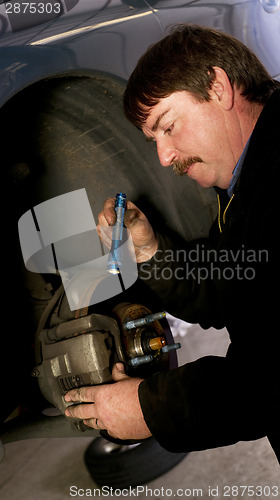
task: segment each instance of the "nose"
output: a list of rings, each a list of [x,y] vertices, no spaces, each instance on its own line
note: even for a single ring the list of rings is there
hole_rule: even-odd
[[[174,148],[170,145],[157,141],[157,152],[160,162],[163,167],[167,167],[171,165],[172,163],[176,158],[176,152]]]

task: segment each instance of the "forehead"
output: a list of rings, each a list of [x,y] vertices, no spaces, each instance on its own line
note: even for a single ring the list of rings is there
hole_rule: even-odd
[[[144,132],[152,133],[156,131],[159,126],[164,119],[168,119],[182,109],[182,105],[187,104],[188,98],[191,98],[186,91],[182,91],[178,92],[175,92],[168,96],[160,99],[157,104],[156,104],[148,110],[148,115],[146,120],[142,128]]]

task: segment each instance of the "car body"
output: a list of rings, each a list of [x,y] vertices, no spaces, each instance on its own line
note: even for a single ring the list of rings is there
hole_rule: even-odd
[[[255,0],[251,1],[227,0],[218,0],[214,2],[207,0],[108,0],[57,0],[44,1],[40,2],[0,2],[0,109],[7,103],[12,103],[14,96],[20,102],[20,93],[36,84],[61,77],[89,77],[93,79],[106,78],[108,91],[114,95],[113,86],[118,87],[121,93],[129,76],[137,62],[148,46],[163,37],[171,25],[186,22],[201,24],[230,33],[238,38],[254,51],[274,78],[280,79],[280,17],[279,0]],[[176,221],[176,211],[172,210],[174,196],[180,201],[185,194],[185,188],[180,181],[161,169],[158,174],[161,178],[159,183],[160,197],[164,202],[155,201],[155,205],[164,215],[177,232],[188,238],[207,234],[208,228],[213,216],[214,209],[213,195],[187,181],[189,197],[187,216]],[[197,223],[192,222],[197,214],[196,209],[191,210],[191,206],[196,203],[197,198],[202,199],[202,214]],[[109,191],[102,189],[97,203],[102,203],[102,195],[109,196],[114,193],[111,186]],[[172,198],[166,211],[166,189],[172,190]],[[150,197],[154,192],[154,180],[150,179],[151,190],[145,185],[145,191]],[[140,150],[144,147],[139,137],[130,138]],[[139,199],[140,191],[132,189],[130,196]],[[131,127],[127,122],[124,126],[128,131],[126,135],[131,135]],[[152,162],[158,163],[150,148]],[[138,167],[129,167],[136,173]],[[15,132],[13,142],[18,140]],[[18,121],[18,117],[14,117],[13,122]],[[60,192],[65,192],[65,185]],[[51,197],[51,192],[44,196]]]
[[[280,72],[280,12],[277,8],[277,0],[272,2],[268,0],[258,1],[218,0],[214,2],[207,0],[162,0],[156,1],[134,0],[98,0],[94,2],[90,0],[65,0],[44,2],[1,2],[0,9],[0,59],[1,63],[0,100],[1,105],[13,95],[34,82],[47,77],[55,77],[60,74],[79,72],[103,73],[126,80],[141,55],[148,46],[164,36],[166,28],[170,25],[183,22],[195,23],[216,28],[234,35],[254,51],[274,78],[279,78]],[[12,72],[13,79],[7,89],[8,75]]]
[[[44,0],[40,2],[0,2],[0,106],[1,150],[9,217],[5,217],[2,229],[5,239],[4,269],[6,326],[4,331],[13,332],[5,336],[3,352],[10,354],[12,361],[9,383],[5,386],[4,397],[7,415],[14,405],[12,386],[18,388],[17,395],[22,394],[26,378],[22,375],[32,363],[31,346],[34,327],[50,298],[52,287],[39,276],[30,276],[24,269],[19,247],[17,231],[17,220],[30,208],[52,198],[77,189],[86,188],[95,220],[102,207],[104,199],[121,191],[143,209],[150,219],[167,230],[187,239],[206,236],[216,212],[215,196],[213,190],[204,190],[187,178],[183,182],[167,169],[160,167],[154,146],[145,142],[143,135],[125,120],[122,111],[122,94],[127,80],[139,58],[150,45],[164,36],[170,25],[188,22],[216,28],[234,35],[254,51],[274,78],[280,79],[280,12],[278,0],[157,0]],[[2,380],[6,380],[6,365],[2,364],[3,371]],[[35,303],[31,308],[28,294]]]

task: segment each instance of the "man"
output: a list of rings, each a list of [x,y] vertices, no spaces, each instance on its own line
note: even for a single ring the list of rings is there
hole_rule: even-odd
[[[278,292],[279,260],[277,256],[279,216],[278,195],[280,175],[280,85],[272,80],[254,54],[234,38],[216,31],[194,26],[179,26],[168,36],[150,48],[140,60],[128,83],[124,98],[125,113],[132,123],[142,130],[148,139],[156,142],[159,159],[164,167],[172,166],[176,174],[186,175],[205,187],[216,187],[219,203],[219,213],[207,240],[202,243],[187,243],[184,252],[179,252],[174,241],[154,232],[145,215],[129,201],[125,222],[130,229],[139,265],[139,275],[160,297],[167,311],[176,316],[204,327],[228,328],[231,343],[226,357],[208,356],[173,370],[142,380],[128,378],[119,364],[114,367],[113,376],[117,384],[71,391],[65,399],[92,402],[69,410],[67,414],[83,418],[91,427],[107,429],[110,434],[122,438],[140,439],[152,435],[170,451],[191,451],[233,444],[240,440],[252,440],[267,436],[280,460],[280,399],[279,395],[280,381],[279,361],[280,339],[278,324]],[[106,200],[99,218],[100,225],[114,225],[114,199]]]

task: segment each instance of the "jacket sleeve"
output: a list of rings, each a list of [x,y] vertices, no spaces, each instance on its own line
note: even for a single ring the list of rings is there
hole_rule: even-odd
[[[204,328],[214,327],[218,329],[225,327],[223,300],[224,294],[221,288],[220,271],[208,258],[211,254],[211,247],[208,239],[198,240],[188,243],[184,241],[184,246],[179,242],[170,239],[169,237],[157,234],[159,244],[157,252],[154,257],[138,266],[138,275],[157,295],[168,312],[173,315],[191,323],[198,323]]]
[[[275,293],[269,283],[277,261],[271,257],[268,264],[259,268],[259,263],[249,263],[256,274],[255,280],[236,280],[235,285],[229,280],[210,279],[214,276],[200,275],[201,269],[207,269],[201,251],[206,249],[206,242],[187,246],[179,261],[179,253],[174,260],[168,250],[171,243],[160,236],[159,243],[159,253],[141,272],[149,272],[149,284],[160,297],[167,310],[176,316],[191,322],[199,323],[204,327],[213,326],[217,328],[222,327],[227,316],[226,325],[230,332],[231,343],[226,357],[208,356],[169,371],[157,374],[143,381],[139,387],[139,399],[145,420],[151,432],[164,448],[174,452],[200,450],[215,447],[229,445],[241,440],[252,440],[265,436],[268,428],[278,430],[279,399],[276,395],[279,391],[279,336],[275,331],[277,308],[277,301]],[[191,274],[180,281],[177,270],[184,267],[189,261],[192,265]],[[196,253],[191,254],[192,248],[196,248]]]
[[[260,438],[266,435],[265,427],[260,423],[262,410],[258,415],[256,411],[256,400],[252,398],[247,389],[242,396],[238,390],[239,382],[234,386],[235,377],[232,377],[230,364],[227,358],[212,356],[208,356],[167,372],[157,374],[142,382],[139,387],[139,399],[145,420],[152,434],[163,447],[173,452],[189,452],[230,445],[242,440],[252,440]]]

